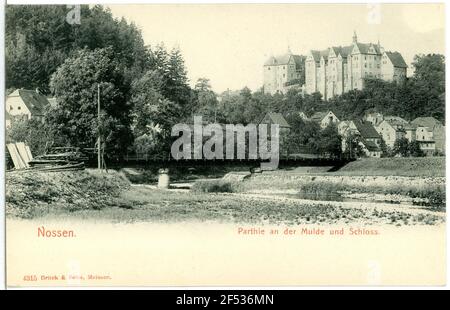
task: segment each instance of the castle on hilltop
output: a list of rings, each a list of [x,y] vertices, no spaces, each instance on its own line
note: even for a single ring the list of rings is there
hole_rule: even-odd
[[[304,56],[294,55],[289,51],[286,55],[278,57],[272,57],[264,64],[264,92],[273,94],[278,92],[285,93],[290,87],[303,80],[300,74],[304,73],[304,85],[301,85],[305,93],[311,94],[317,92],[322,93],[323,99],[327,100],[335,96],[354,89],[363,90],[365,78],[377,78],[387,81],[402,81],[406,76],[407,65],[400,53],[387,51],[378,43],[359,43],[354,32],[352,44],[347,46],[331,47],[321,51],[311,50],[305,60]],[[304,64],[300,63],[304,58]]]

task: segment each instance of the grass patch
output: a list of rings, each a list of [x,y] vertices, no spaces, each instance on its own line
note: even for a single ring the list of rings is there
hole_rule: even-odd
[[[371,176],[406,176],[439,177],[445,177],[445,157],[427,157],[407,158],[403,158],[363,158],[349,163],[337,171],[332,173],[336,175],[348,175]]]
[[[234,182],[223,180],[199,180],[194,183],[192,187],[192,191],[196,192],[209,193],[229,193],[236,192],[238,186],[236,182]]]
[[[122,191],[128,189],[130,184],[123,174],[111,170],[107,173],[93,170],[85,170],[83,171],[37,172],[21,172],[7,173],[6,178],[6,215],[9,216],[23,218],[32,218],[41,216],[50,213],[59,213],[74,212],[79,210],[88,209],[99,210],[105,207],[116,204],[116,200],[120,195]]]

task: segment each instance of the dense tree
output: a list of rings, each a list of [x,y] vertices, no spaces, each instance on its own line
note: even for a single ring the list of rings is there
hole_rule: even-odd
[[[217,99],[217,95],[212,91],[209,79],[203,78],[199,78],[197,81],[194,89],[196,98],[197,98],[196,103],[192,103],[197,107],[193,107],[196,115],[201,115],[204,121],[211,122],[217,122],[218,118],[219,103]]]
[[[342,152],[342,143],[340,135],[338,135],[337,127],[332,123],[320,131],[319,140],[319,144],[318,142],[317,149],[318,153],[334,157],[339,157]]]
[[[393,149],[393,155],[402,155],[400,156],[405,157],[409,156],[409,141],[405,138],[400,138],[395,141]]]
[[[425,154],[420,147],[420,143],[417,141],[411,141],[413,142],[409,143],[408,150],[409,155],[413,157],[424,157],[425,155]]]
[[[352,159],[362,157],[365,155],[362,145],[361,146],[362,141],[361,136],[357,134],[350,133],[345,139],[345,149],[342,155],[346,158]]]
[[[110,11],[99,5],[90,8],[86,5],[81,6],[81,17],[80,24],[69,24],[65,19],[70,10],[64,5],[13,5],[6,7],[5,29],[6,88],[24,88],[33,89],[38,88],[45,93],[50,93],[49,83],[50,75],[63,63],[65,59],[74,55],[81,49],[94,49],[110,47],[113,52],[113,57],[118,60],[117,65],[129,82],[134,78],[140,75],[151,67],[153,62],[147,49],[144,44],[140,31],[134,24],[128,24],[124,19],[120,20],[114,19]]]
[[[32,155],[36,156],[44,154],[49,148],[55,144],[58,145],[64,145],[64,139],[56,134],[51,126],[48,125],[44,122],[35,118],[27,120],[22,120],[18,119],[13,121],[10,128],[9,127],[6,133],[6,143],[15,142],[25,142],[30,148]]]
[[[108,147],[118,152],[125,152],[127,146],[132,142],[130,126],[131,122],[130,107],[127,103],[128,86],[124,81],[123,73],[118,69],[117,62],[113,57],[111,49],[98,49],[93,51],[83,50],[73,57],[66,60],[52,76],[50,86],[57,98],[59,104],[49,111],[46,116],[47,120],[59,134],[65,138],[69,145],[93,147],[99,133]],[[98,86],[100,86],[101,116],[101,124],[97,120],[97,96]]]
[[[296,153],[301,152],[306,149],[310,152],[316,152],[320,143],[320,127],[317,122],[306,121],[301,118],[298,113],[296,114],[291,114],[286,117],[286,119],[291,126],[291,129],[288,136],[286,140],[286,145],[290,153]]]

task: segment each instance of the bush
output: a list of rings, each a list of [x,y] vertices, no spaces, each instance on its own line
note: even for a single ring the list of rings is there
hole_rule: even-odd
[[[228,181],[220,180],[204,180],[200,181],[196,181],[193,186],[192,190],[197,192],[212,193],[219,193],[226,192],[231,193],[236,191],[236,184],[232,182]]]

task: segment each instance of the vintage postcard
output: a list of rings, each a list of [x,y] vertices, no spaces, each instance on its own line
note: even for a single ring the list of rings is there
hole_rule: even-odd
[[[88,5],[5,5],[5,99],[4,103],[5,155],[6,277],[8,287],[141,286],[441,286],[446,284],[445,115],[445,3],[323,4],[136,4],[110,5],[93,3]]]

